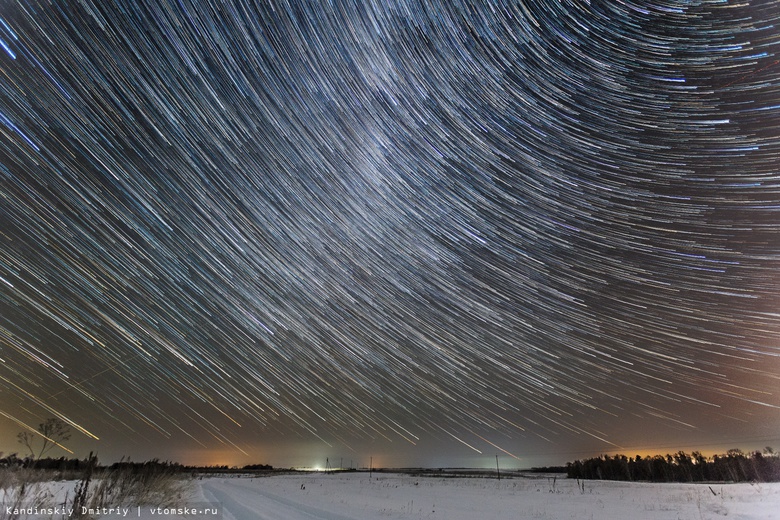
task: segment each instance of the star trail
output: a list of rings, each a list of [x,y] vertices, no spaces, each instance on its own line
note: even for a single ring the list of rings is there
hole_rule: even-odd
[[[215,463],[217,452],[233,460],[297,464],[310,454],[363,458],[384,453],[386,463],[453,464],[498,453],[528,461],[541,454],[561,463],[572,453],[658,446],[764,446],[780,441],[780,3],[774,0],[437,2],[433,1],[237,2],[197,1],[69,2],[5,1],[0,15],[0,448],[14,453],[15,434],[54,416],[71,425],[70,450]]]

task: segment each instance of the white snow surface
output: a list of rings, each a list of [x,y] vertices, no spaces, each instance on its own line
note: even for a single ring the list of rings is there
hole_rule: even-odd
[[[780,519],[780,483],[684,484],[570,480],[561,476],[531,474],[506,478],[419,476],[399,473],[356,473],[303,473],[268,476],[213,476],[192,480],[192,494],[177,508],[182,511],[154,510],[147,506],[133,506],[96,517],[102,520],[132,519],[155,520],[339,520],[405,519],[488,520],[496,519],[659,520],[759,520]],[[66,496],[72,497],[74,482],[49,483],[49,495],[61,506]],[[20,515],[21,519],[65,519],[68,515]],[[2,511],[0,518],[13,518]]]
[[[250,478],[205,478],[196,482],[193,498],[200,503],[219,503],[223,520],[313,520],[428,519],[464,520],[516,519],[640,520],[721,519],[751,520],[780,518],[780,483],[702,484],[665,484],[604,481],[584,481],[584,493],[580,481],[542,476],[505,478],[501,480],[485,478],[448,478],[381,473],[369,478],[367,473],[339,473],[335,474],[303,474]],[[144,518],[160,518],[150,515]]]

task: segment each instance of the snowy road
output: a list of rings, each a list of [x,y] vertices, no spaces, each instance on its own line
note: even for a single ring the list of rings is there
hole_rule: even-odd
[[[346,516],[307,505],[293,499],[269,491],[258,485],[255,479],[214,479],[203,482],[202,489],[204,497],[208,502],[220,502],[225,520],[277,520],[281,519],[320,520],[361,520],[362,517]]]

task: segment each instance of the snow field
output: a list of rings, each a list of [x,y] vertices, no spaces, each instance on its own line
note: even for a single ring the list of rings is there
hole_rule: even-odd
[[[469,520],[514,519],[642,520],[721,519],[752,520],[780,518],[780,483],[762,484],[665,484],[604,481],[585,481],[583,490],[577,481],[558,477],[554,484],[551,478],[518,478],[506,479],[417,477],[400,474],[375,474],[372,480],[365,473],[292,475],[261,478],[213,478],[197,481],[199,500],[221,502],[224,520],[311,520],[426,519]]]
[[[265,477],[206,477],[192,481],[191,492],[177,508],[186,510],[186,514],[132,504],[126,515],[116,513],[98,516],[102,520],[124,518],[152,520],[436,520],[546,519],[551,520],[763,520],[780,519],[780,483],[700,484],[667,484],[606,481],[584,481],[580,481],[536,475],[501,479],[436,477],[375,472],[371,479],[367,473],[300,473]],[[35,484],[42,500],[34,501],[41,506],[62,506],[72,499],[76,481]],[[19,520],[65,520],[70,516],[61,514],[20,515]],[[0,520],[15,517],[0,510]],[[4,500],[3,509],[13,501]],[[123,510],[127,504],[115,504]],[[205,514],[215,508],[219,511]]]

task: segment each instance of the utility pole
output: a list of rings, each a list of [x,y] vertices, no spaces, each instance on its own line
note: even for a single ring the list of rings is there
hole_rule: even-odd
[[[369,473],[369,477],[371,480],[372,476],[372,470],[373,462],[373,458],[371,455],[370,460]]]
[[[500,476],[500,472],[499,465],[498,456],[496,453],[496,458],[497,476],[497,477],[500,482],[501,477]]]

